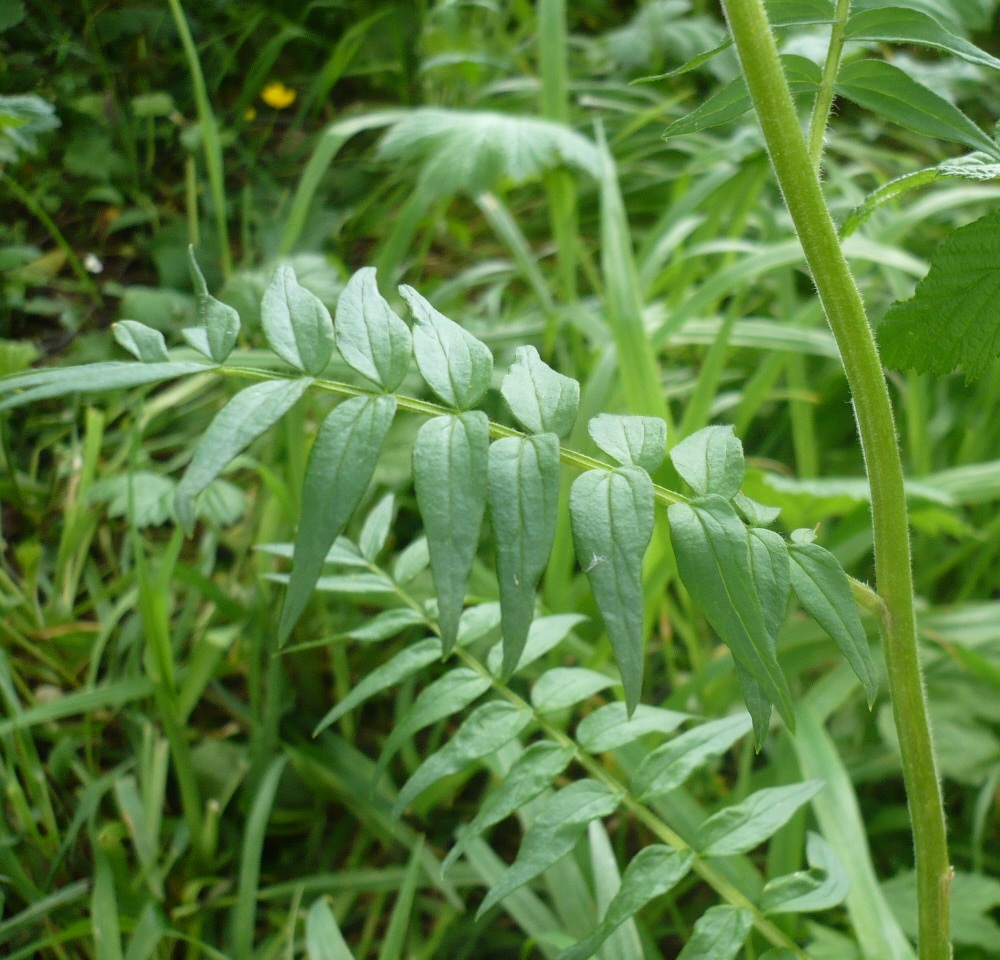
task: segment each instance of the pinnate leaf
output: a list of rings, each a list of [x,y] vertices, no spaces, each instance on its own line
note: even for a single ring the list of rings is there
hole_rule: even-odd
[[[310,453],[303,484],[301,514],[295,545],[292,569],[279,623],[279,642],[284,643],[306,606],[319,578],[328,553],[347,523],[368,487],[396,409],[396,399],[390,396],[351,397],[332,410],[319,430]]]
[[[418,368],[422,376],[437,396],[447,404],[460,410],[466,410],[474,406],[482,397],[490,385],[493,367],[493,357],[488,347],[463,328],[439,312],[413,288],[404,285],[399,288],[399,292],[410,308],[416,323],[413,335],[413,347]]]
[[[744,944],[752,926],[753,914],[745,908],[728,905],[720,905],[708,909],[696,922],[692,935],[678,956],[677,960],[732,960]]]
[[[844,868],[824,839],[818,834],[810,832],[807,837],[807,857],[810,869],[775,878],[765,886],[760,903],[762,911],[766,913],[796,913],[829,909],[842,903],[850,890],[850,880]]]
[[[616,810],[622,799],[620,794],[612,792],[607,786],[589,779],[584,779],[575,782],[559,791],[549,799],[526,832],[514,864],[510,866],[488,892],[477,912],[477,918],[510,894],[539,875],[573,848],[592,820],[608,816]]]
[[[557,960],[589,960],[614,931],[652,900],[666,893],[688,873],[694,858],[694,852],[673,850],[663,845],[652,845],[642,849],[629,864],[622,877],[620,888],[611,901],[601,922],[594,931],[583,940],[558,955]]]
[[[579,406],[580,386],[577,381],[558,373],[543,361],[534,346],[523,346],[516,349],[515,360],[501,384],[501,393],[514,416],[528,433],[553,433],[560,437],[566,437],[574,426]]]
[[[699,430],[679,443],[670,450],[670,458],[678,473],[697,495],[714,494],[730,499],[738,493],[745,474],[745,468],[742,444],[735,435],[733,426],[710,426]]]
[[[464,602],[466,586],[475,555],[486,504],[488,465],[489,428],[487,416],[478,410],[454,416],[437,417],[426,422],[416,436],[413,453],[413,470],[416,498],[425,527],[434,582],[437,591],[439,622],[446,654],[454,647]]]
[[[115,323],[112,328],[116,341],[126,350],[143,363],[162,363],[170,360],[163,334],[158,330],[133,320],[122,320]]]
[[[590,753],[602,753],[633,742],[641,737],[651,733],[669,734],[691,717],[687,714],[641,704],[637,706],[630,718],[624,703],[611,703],[600,708],[581,720],[576,731],[576,740],[584,750]]]
[[[178,518],[189,535],[193,532],[195,521],[194,498],[213,481],[237,455],[281,418],[300,398],[312,382],[308,377],[289,380],[273,380],[255,384],[237,393],[220,411],[197,443],[191,460],[175,494],[175,507]]]
[[[268,342],[276,354],[292,366],[315,376],[324,370],[331,357],[335,341],[333,323],[328,310],[319,298],[299,284],[294,270],[289,264],[282,264],[276,270],[264,294],[261,306],[261,320]]]
[[[555,614],[534,620],[528,632],[528,637],[515,669],[521,670],[538,660],[560,643],[574,627],[588,618],[580,614]],[[490,652],[487,662],[490,671],[497,676],[500,672],[502,663],[502,644],[498,644]]]
[[[200,327],[183,331],[189,342],[216,363],[221,363],[228,357],[235,345],[240,331],[240,320],[238,312],[232,307],[218,300],[210,294],[206,282],[195,257],[193,247],[189,247],[189,261],[191,275],[195,290],[197,315]],[[188,334],[200,334],[193,337]]]
[[[548,713],[567,708],[617,683],[615,679],[599,672],[579,667],[557,667],[547,671],[536,681],[531,693],[531,704],[541,713]]]
[[[503,674],[509,676],[517,666],[534,616],[535,588],[546,566],[555,536],[560,482],[559,442],[555,434],[547,433],[524,438],[501,438],[489,447],[488,470],[488,505],[496,550],[498,579],[503,627]]]
[[[588,578],[606,627],[624,684],[626,704],[630,713],[635,709],[641,694],[643,671],[643,625],[642,560],[652,536],[654,521],[653,486],[648,474],[636,467],[626,466],[613,471],[595,470],[584,473],[575,480],[571,489],[570,508],[573,537],[577,558]]]
[[[892,305],[876,332],[885,364],[896,369],[912,368],[921,372],[944,374],[961,367],[968,382],[982,376],[1000,355],[1000,318],[995,307],[1000,293],[1000,261],[996,255],[1000,238],[1000,213],[994,212],[954,231],[932,255],[930,270],[917,286],[914,297]]]
[[[375,268],[362,268],[353,275],[340,295],[337,303],[334,328],[337,347],[346,362],[357,372],[389,393],[396,390],[407,374],[412,353],[412,339],[408,327],[394,312],[378,290]]]
[[[657,417],[600,414],[588,422],[588,432],[599,448],[623,466],[637,466],[649,473],[654,472],[663,461],[667,436],[667,424]]]

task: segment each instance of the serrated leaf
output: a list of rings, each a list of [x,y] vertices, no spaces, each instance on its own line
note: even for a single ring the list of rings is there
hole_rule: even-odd
[[[694,860],[694,852],[673,850],[663,845],[652,845],[642,849],[632,860],[623,874],[619,890],[611,901],[603,918],[595,930],[583,940],[558,955],[557,960],[590,960],[613,932],[652,900],[668,892],[687,874]]]
[[[313,733],[316,736],[347,713],[371,697],[399,683],[408,677],[441,657],[441,644],[439,638],[426,638],[417,643],[405,648],[384,664],[366,675],[350,692],[344,699],[330,710],[317,725]]]
[[[556,614],[536,619],[531,625],[526,642],[514,672],[525,668],[545,655],[561,642],[572,629],[588,618],[579,614]],[[487,661],[488,668],[495,675],[499,675],[502,663],[502,644],[498,644],[490,651]]]
[[[413,335],[413,349],[420,374],[437,396],[446,403],[460,410],[466,410],[474,406],[482,397],[490,385],[493,367],[493,357],[488,347],[463,328],[439,312],[414,289],[406,285],[399,287],[399,292],[410,308],[416,324]]]
[[[169,355],[163,335],[160,331],[133,320],[122,320],[112,324],[112,331],[117,342],[137,359],[145,363],[154,363],[169,362]]]
[[[368,487],[396,410],[396,399],[391,396],[351,397],[332,410],[318,432],[309,457],[303,482],[302,505],[293,558],[293,564],[279,623],[279,645],[284,643],[306,606],[319,578],[328,553],[350,518]]]
[[[748,531],[728,501],[714,495],[702,498],[694,504],[673,504],[668,509],[672,540],[682,582],[713,628],[732,651],[734,658],[760,686],[763,696],[775,705],[788,726],[794,731],[794,713],[789,688],[776,657],[774,640],[769,632],[753,581]]]
[[[371,510],[366,517],[358,537],[358,545],[361,555],[369,562],[374,562],[385,546],[390,531],[395,508],[395,497],[391,494],[385,494]]]
[[[514,763],[498,787],[486,796],[472,821],[462,831],[457,841],[442,863],[442,872],[448,869],[463,851],[470,840],[518,811],[549,787],[551,783],[568,765],[575,753],[573,746],[562,746],[550,740],[546,740],[530,745]]]
[[[647,754],[633,777],[633,790],[644,802],[666,794],[680,786],[697,770],[722,756],[752,728],[748,714],[738,714],[697,726]]]
[[[625,703],[611,703],[600,708],[581,720],[576,731],[576,740],[585,751],[593,754],[606,752],[628,744],[650,733],[669,734],[691,717],[687,714],[640,704],[629,718]]]
[[[557,667],[545,672],[535,683],[531,692],[531,704],[541,713],[549,713],[570,707],[591,696],[618,683],[615,679],[599,672],[579,667]]]
[[[793,544],[788,549],[791,565],[791,584],[801,605],[832,638],[864,685],[869,705],[873,704],[878,688],[878,682],[868,643],[848,577],[834,556],[816,543]]]
[[[589,779],[584,779],[575,782],[559,791],[548,800],[526,832],[515,861],[501,876],[488,892],[477,912],[477,919],[510,894],[542,873],[573,848],[592,820],[608,816],[616,810],[622,799],[621,794],[614,793],[605,785]]]
[[[261,322],[269,344],[274,352],[292,366],[316,377],[326,368],[332,354],[335,338],[332,318],[322,301],[299,284],[294,270],[289,264],[281,264],[276,270],[264,294],[261,305]]]
[[[137,363],[133,361],[113,362],[35,370],[0,379],[0,396],[7,395],[0,403],[0,410],[10,409],[42,400],[55,398],[75,393],[90,393],[131,388],[212,370],[213,366],[197,362]]]
[[[528,433],[552,433],[565,438],[570,432],[577,418],[580,396],[580,386],[577,381],[558,373],[543,361],[534,346],[517,347],[515,359],[501,385],[501,393],[514,416]]]
[[[960,143],[993,156],[997,156],[997,148],[993,141],[956,107],[913,79],[899,68],[881,60],[863,60],[843,65],[837,77],[836,90],[838,94],[884,118],[918,133],[952,142]]]
[[[273,380],[255,384],[240,391],[221,409],[198,442],[175,494],[175,508],[181,524],[190,536],[195,524],[194,498],[212,482],[234,458],[282,417],[301,398],[312,382],[308,377],[289,380]]]
[[[559,441],[555,434],[547,433],[525,438],[501,438],[489,447],[488,468],[488,505],[495,546],[503,630],[503,674],[508,677],[518,665],[534,615],[536,586],[547,564],[555,537],[560,483]]]
[[[663,461],[667,437],[667,424],[657,417],[600,414],[588,422],[588,433],[600,449],[622,466],[637,466],[649,473],[654,472]]]
[[[628,712],[634,711],[641,695],[643,672],[643,625],[642,560],[652,536],[654,520],[654,503],[652,482],[647,473],[636,467],[626,466],[613,471],[595,470],[584,473],[575,480],[571,488],[570,511],[574,544],[578,561],[588,577],[621,673]]]
[[[334,328],[337,347],[346,362],[358,373],[388,392],[396,390],[407,374],[412,354],[412,338],[408,327],[395,313],[378,291],[375,268],[362,268],[353,275],[340,295],[337,303]]]
[[[922,372],[943,374],[961,367],[968,382],[989,370],[1000,353],[1000,319],[995,308],[1000,288],[1000,265],[992,252],[1000,235],[1000,213],[994,212],[954,231],[932,255],[930,269],[910,300],[894,303],[877,329],[878,340],[885,364],[896,369],[912,368]]]
[[[195,290],[197,318],[204,333],[204,343],[196,343],[188,336],[189,342],[216,363],[222,363],[230,354],[236,343],[241,326],[238,312],[232,307],[218,300],[209,293],[206,282],[195,257],[193,245],[188,247],[191,276]],[[184,331],[186,335],[192,331]]]
[[[927,13],[901,5],[897,7],[883,7],[857,11],[849,17],[845,32],[845,42],[854,41],[926,46],[950,53],[968,62],[996,70],[1000,69],[1000,61],[961,37],[953,33]]]
[[[825,910],[843,903],[850,889],[850,880],[844,868],[822,836],[811,831],[807,837],[807,858],[811,869],[779,877],[769,882],[764,889],[759,903],[763,913],[796,913]]]
[[[401,789],[393,807],[392,816],[397,818],[408,805],[426,789],[444,777],[460,772],[479,760],[493,753],[518,736],[533,719],[531,711],[506,701],[493,700],[475,709],[466,719],[445,746],[425,759]]]
[[[478,410],[454,416],[437,417],[426,422],[419,430],[413,447],[413,473],[416,498],[423,519],[438,602],[439,621],[446,656],[453,648],[464,603],[466,586],[476,551],[486,504],[488,464],[489,428],[487,416]]]
[[[325,898],[321,897],[314,902],[307,913],[306,922],[306,953],[308,960],[354,960],[354,956],[343,937],[332,911]]]
[[[753,914],[745,908],[726,905],[720,905],[708,909],[696,922],[692,935],[676,960],[732,960],[743,945],[750,931],[753,921]]]
[[[822,788],[822,781],[813,781],[759,790],[740,803],[723,809],[707,819],[699,828],[695,846],[703,856],[726,856],[748,852],[778,831],[792,816]]]
[[[679,443],[670,450],[670,458],[678,473],[697,495],[716,494],[730,500],[738,493],[742,484],[745,472],[743,448],[731,425],[721,426],[710,426],[699,430]]]

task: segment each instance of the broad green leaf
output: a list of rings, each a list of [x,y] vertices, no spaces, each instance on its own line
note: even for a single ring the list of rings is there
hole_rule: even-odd
[[[54,105],[34,94],[23,94],[10,96],[0,96],[0,163],[13,165],[22,153],[36,153],[38,149],[38,135],[59,128],[61,121],[57,118]],[[8,7],[8,23],[12,13]]]
[[[528,633],[528,637],[515,670],[521,670],[543,657],[562,641],[573,628],[588,618],[579,614],[556,614],[537,619],[532,623]],[[502,662],[502,644],[498,644],[490,651],[487,661],[488,668],[495,676],[500,673]]]
[[[213,361],[217,363],[223,363],[235,346],[241,326],[238,312],[232,307],[218,300],[209,293],[205,279],[196,260],[193,247],[188,247],[191,276],[195,290],[197,309],[197,317],[201,327],[195,329],[204,331],[204,340],[196,344],[189,336],[187,339]]]
[[[652,845],[642,849],[629,864],[624,873],[619,890],[611,901],[605,914],[597,928],[583,940],[558,955],[557,960],[590,960],[613,932],[652,900],[666,893],[687,874],[694,859],[693,851],[677,851],[663,845]]]
[[[350,692],[343,700],[328,712],[316,726],[313,735],[317,735],[359,705],[371,697],[399,683],[407,677],[440,658],[442,649],[439,638],[427,638],[402,650],[386,663],[367,674]]]
[[[573,746],[562,746],[549,739],[530,745],[514,763],[501,783],[485,797],[472,821],[462,831],[456,843],[442,863],[442,872],[449,868],[466,847],[470,840],[518,811],[549,787],[552,782],[568,765],[575,753]]]
[[[356,371],[389,393],[396,390],[407,374],[412,353],[412,339],[408,327],[394,312],[378,291],[375,268],[362,268],[353,275],[340,295],[337,303],[334,328],[337,347],[346,362]]]
[[[730,504],[719,496],[702,497],[696,504],[673,504],[668,509],[672,540],[682,582],[711,625],[731,650],[735,659],[760,686],[763,696],[775,705],[788,726],[794,730],[794,716],[790,692],[776,656],[774,640],[769,632],[753,581],[748,531]]]
[[[760,903],[763,913],[797,913],[829,909],[842,903],[850,890],[850,882],[846,871],[824,839],[818,834],[810,832],[807,838],[807,857],[810,869],[775,878],[764,887]]]
[[[766,527],[775,522],[780,515],[781,508],[768,506],[752,499],[740,492],[732,498],[732,503],[741,516],[750,524],[755,527]]]
[[[549,713],[572,706],[593,695],[618,683],[615,679],[599,672],[579,667],[558,667],[547,671],[536,681],[531,692],[531,704],[541,713]]]
[[[743,945],[750,931],[753,921],[753,914],[745,908],[726,905],[720,905],[708,909],[696,922],[692,935],[678,956],[676,960],[732,960]]]
[[[319,375],[326,367],[331,357],[335,340],[333,322],[327,309],[319,298],[299,284],[294,270],[289,264],[282,264],[276,270],[264,294],[261,306],[261,322],[269,344],[276,354],[292,366],[314,376]]]
[[[651,733],[669,734],[691,717],[687,714],[641,704],[637,706],[630,718],[624,703],[611,703],[600,708],[582,719],[576,729],[576,740],[585,751],[593,754],[606,752],[633,742],[641,737]]]
[[[258,383],[240,391],[222,408],[197,443],[190,462],[176,490],[175,507],[180,523],[190,536],[195,526],[194,498],[218,476],[234,458],[282,417],[301,398],[312,382],[308,377],[290,380],[282,379]]]
[[[657,417],[600,414],[588,422],[588,433],[600,449],[623,466],[637,466],[649,473],[654,472],[663,461],[667,437],[667,424]]]
[[[279,623],[279,644],[285,642],[309,601],[331,548],[347,523],[368,487],[396,409],[396,399],[390,396],[351,397],[332,410],[318,432],[309,457],[303,483],[301,514],[295,544],[292,569]]]
[[[169,356],[163,335],[160,331],[133,320],[121,320],[112,325],[113,334],[117,342],[137,359],[145,363],[158,363],[169,362]]]
[[[896,7],[883,7],[859,11],[851,15],[846,25],[845,40],[851,41],[921,45],[945,51],[969,62],[996,70],[1000,69],[1000,61],[963,38],[953,33],[927,13],[902,6]]]
[[[759,790],[740,803],[723,809],[707,819],[698,830],[696,845],[702,856],[726,856],[748,852],[770,837],[786,823],[800,807],[810,800],[823,786],[821,781],[813,781]]]
[[[915,132],[947,141],[961,143],[996,157],[998,148],[989,137],[956,107],[913,79],[899,68],[881,60],[862,60],[846,64],[839,72],[836,84],[837,93],[883,118],[899,124]]]
[[[482,397],[490,385],[493,367],[493,357],[488,347],[463,328],[439,312],[414,289],[406,285],[399,287],[399,292],[410,308],[416,324],[413,335],[413,349],[420,374],[437,396],[446,403],[460,410],[466,410],[474,406]]]
[[[644,758],[633,779],[633,790],[644,802],[666,794],[682,785],[694,772],[720,757],[751,729],[750,716],[742,713],[699,725],[655,749]]]
[[[514,416],[528,433],[553,433],[560,437],[568,436],[576,420],[580,397],[580,386],[577,381],[558,373],[543,361],[533,346],[517,347],[515,359],[501,385],[501,393]]]
[[[761,607],[766,628],[772,637],[776,636],[785,619],[791,582],[789,551],[784,539],[778,533],[762,528],[750,528],[749,533],[751,571],[754,585]]]
[[[467,717],[456,732],[440,750],[425,759],[401,789],[393,807],[392,817],[398,817],[406,807],[426,789],[444,777],[460,772],[484,757],[490,755],[518,736],[534,718],[530,711],[504,700],[492,700],[478,707]]]
[[[766,7],[771,25],[779,26],[793,24],[800,24],[823,23],[831,21],[834,16],[834,5],[833,0],[766,0]]]
[[[1000,233],[1000,213],[994,212],[954,231],[932,255],[930,270],[917,286],[914,298],[893,304],[876,330],[884,362],[895,369],[913,368],[921,372],[945,374],[957,368],[962,369],[968,382],[984,374],[1000,354],[1000,323],[995,307],[1000,284],[1000,265],[991,253]]]
[[[429,551],[426,538],[421,536],[408,545],[397,557],[393,566],[393,578],[399,585],[405,585],[426,569],[429,564]]]
[[[383,611],[364,623],[339,635],[344,638],[353,640],[360,643],[375,643],[394,637],[407,628],[419,624],[423,624],[427,621],[419,612],[409,607],[403,607]]]
[[[754,735],[755,749],[759,752],[765,742],[770,729],[770,725],[772,710],[772,704],[755,678],[738,662],[734,660],[734,665],[742,697],[752,720]]]
[[[91,393],[130,388],[213,370],[213,366],[197,362],[139,363],[132,361],[115,361],[73,367],[39,369],[0,379],[0,396],[7,395],[0,404],[0,411],[47,399],[78,393]]]
[[[391,529],[395,508],[395,498],[391,493],[384,495],[371,510],[366,517],[358,537],[358,548],[363,558],[373,564],[384,548]]]
[[[534,615],[536,585],[545,569],[555,537],[560,481],[559,441],[555,434],[547,433],[524,438],[501,438],[489,447],[488,470],[488,506],[496,553],[497,573],[503,622],[503,674],[508,677],[517,666],[525,645]]]
[[[490,688],[491,680],[472,668],[462,667],[448,671],[424,689],[406,713],[395,725],[382,750],[378,763],[378,777],[404,742],[427,727],[460,711],[472,703]]]
[[[516,859],[487,893],[477,913],[477,919],[510,894],[542,873],[573,848],[592,820],[608,816],[616,810],[622,799],[621,795],[613,792],[605,785],[589,779],[581,779],[559,791],[548,800],[526,832]]]
[[[788,548],[791,565],[791,585],[801,605],[820,625],[836,643],[865,687],[869,707],[873,703],[878,689],[878,681],[867,640],[848,577],[834,556],[816,543],[792,544]]]
[[[697,495],[714,494],[730,499],[738,493],[743,481],[745,470],[742,444],[735,434],[732,425],[720,426],[710,426],[699,430],[679,443],[670,450],[670,458],[678,473]]]
[[[652,536],[654,520],[654,503],[652,482],[647,473],[637,467],[625,466],[613,471],[595,470],[582,473],[571,487],[570,510],[574,544],[578,561],[588,578],[606,627],[625,687],[625,698],[629,713],[633,712],[641,695],[643,672],[643,625],[642,560]]]
[[[325,897],[321,897],[312,904],[306,916],[306,953],[308,960],[354,960],[354,956],[343,937],[332,911]]]
[[[486,415],[478,410],[454,416],[437,417],[424,423],[416,437],[413,450],[413,473],[416,498],[424,524],[434,582],[437,592],[439,622],[446,656],[454,646],[464,602],[466,586],[475,556],[486,503],[488,466],[489,425]]]

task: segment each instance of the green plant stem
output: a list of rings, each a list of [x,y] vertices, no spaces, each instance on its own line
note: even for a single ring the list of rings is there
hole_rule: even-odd
[[[835,92],[835,84],[845,40],[846,28],[851,0],[837,0],[830,41],[819,88],[813,110],[808,133],[808,150],[813,170],[819,170],[823,151],[825,133]]]
[[[889,393],[858,288],[841,249],[781,66],[762,0],[723,0],[723,5],[773,165],[821,301],[837,343],[852,396],[870,485],[877,587],[886,607],[885,647],[894,720],[898,732],[915,848],[919,921],[919,953],[921,960],[946,960],[951,956],[949,930],[950,869],[943,808],[918,655],[908,523],[901,462]]]

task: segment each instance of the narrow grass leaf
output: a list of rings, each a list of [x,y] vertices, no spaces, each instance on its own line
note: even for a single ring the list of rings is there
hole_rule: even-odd
[[[488,347],[463,328],[440,313],[412,287],[402,285],[398,291],[411,309],[416,325],[413,335],[413,347],[417,365],[421,375],[433,391],[446,403],[460,410],[466,410],[474,406],[482,397],[490,385],[493,367],[493,357]]]
[[[587,938],[559,954],[557,960],[590,960],[613,932],[652,900],[666,893],[687,874],[694,859],[693,851],[677,851],[662,845],[652,845],[642,849],[629,864],[622,878],[619,890],[611,901],[601,922]]]
[[[422,868],[423,839],[421,836],[413,847],[404,878],[395,902],[378,956],[378,960],[401,960],[404,954],[406,938],[412,919],[415,896]]]
[[[90,918],[96,960],[122,960],[123,956],[121,938],[118,903],[114,885],[114,878],[111,866],[107,857],[100,845],[98,838],[92,837],[95,875],[90,907]]]
[[[658,417],[601,414],[588,422],[588,433],[601,450],[623,466],[631,465],[639,467],[649,473],[654,473],[663,461],[667,437],[667,423]]]
[[[547,564],[555,536],[560,484],[559,440],[554,433],[546,433],[524,438],[501,438],[490,445],[488,459],[488,506],[495,547],[503,631],[503,674],[508,677],[516,668],[525,645],[534,615],[536,586]]]
[[[438,617],[446,655],[452,650],[457,638],[459,621],[463,608],[467,582],[476,553],[487,497],[489,422],[485,414],[478,410],[454,416],[436,417],[423,424],[416,437],[413,450],[413,476],[417,502],[423,519],[438,602]]]
[[[470,714],[443,748],[425,759],[400,790],[393,808],[393,817],[398,817],[407,806],[426,789],[442,778],[461,771],[513,740],[533,719],[531,712],[509,702],[494,700],[480,706]]]
[[[645,756],[633,779],[633,790],[645,802],[664,795],[682,785],[696,771],[722,756],[751,729],[751,720],[747,714],[742,713],[699,725],[657,748]]]
[[[997,146],[979,127],[955,106],[912,78],[898,67],[884,61],[867,59],[846,64],[837,75],[836,90],[838,94],[884,118],[918,133],[951,142],[958,142],[997,158]]]
[[[811,832],[807,836],[807,857],[810,869],[775,878],[764,887],[760,902],[761,910],[765,913],[799,913],[829,909],[842,903],[850,891],[850,880],[845,869],[821,835]]]
[[[145,879],[154,895],[162,901],[164,895],[162,883],[157,866],[159,838],[152,833],[135,777],[128,774],[115,782],[115,798],[123,821],[130,836]]]
[[[759,790],[740,803],[722,810],[707,819],[698,830],[696,846],[703,856],[726,856],[747,852],[769,838],[789,820],[799,808],[811,799],[823,786],[822,781],[814,781]]]
[[[302,508],[295,545],[292,569],[279,623],[279,643],[284,643],[306,606],[319,578],[328,553],[350,518],[368,487],[396,409],[396,399],[390,396],[350,398],[339,405],[327,416],[317,435],[310,454],[303,483]]]
[[[197,310],[197,317],[204,334],[204,353],[216,363],[223,363],[235,346],[241,326],[238,312],[232,307],[218,300],[210,294],[204,277],[196,260],[193,247],[188,247],[190,272],[195,290]]]
[[[616,810],[621,801],[621,795],[613,792],[605,785],[589,779],[574,782],[556,793],[545,805],[526,832],[515,861],[503,874],[488,892],[477,912],[477,918],[517,889],[541,874],[574,847],[592,820],[608,816]]]
[[[768,631],[760,601],[757,596],[751,569],[749,538],[746,528],[726,499],[713,495],[701,499],[695,504],[673,504],[668,510],[672,538],[681,580],[711,625],[731,650],[735,659],[758,683],[764,696],[774,704],[790,728],[794,728],[794,716],[790,691],[777,659],[773,638]]]
[[[753,923],[753,914],[745,908],[726,905],[720,905],[708,909],[697,921],[691,936],[678,956],[676,960],[732,960],[746,941]]]
[[[878,688],[878,681],[871,655],[869,644],[863,628],[848,577],[834,556],[816,543],[792,543],[788,548],[791,564],[791,584],[799,601],[805,609],[833,639],[865,687],[869,707],[873,704]]]
[[[568,708],[619,682],[615,679],[599,672],[579,667],[556,667],[541,675],[532,688],[531,695],[532,705],[541,713],[549,713]]]
[[[621,889],[622,879],[618,864],[618,857],[602,820],[594,820],[588,826],[587,841],[597,912],[589,911],[586,917],[587,928],[592,927],[594,918],[605,918],[612,901]],[[645,960],[642,945],[634,919],[629,917],[609,935],[602,945],[601,960]],[[580,936],[574,924],[574,936]]]
[[[514,763],[500,784],[485,797],[472,821],[463,829],[457,841],[443,862],[442,871],[447,870],[464,850],[472,839],[518,811],[550,786],[553,780],[568,766],[576,751],[573,746],[562,746],[550,740],[546,740],[530,745]]]
[[[188,466],[175,492],[175,511],[188,536],[193,533],[195,522],[194,500],[226,467],[240,453],[275,423],[301,398],[312,382],[309,378],[267,381],[250,386],[237,393],[218,413],[198,442]]]
[[[564,438],[570,433],[577,417],[580,397],[580,384],[575,380],[558,373],[543,361],[533,346],[517,347],[515,359],[501,385],[501,393],[514,416],[528,433],[552,433]]]
[[[309,960],[355,960],[354,956],[343,937],[332,911],[325,897],[317,899],[309,909],[306,919],[306,954]]]
[[[575,480],[571,489],[570,510],[574,543],[578,560],[589,580],[604,622],[624,682],[626,703],[630,713],[636,708],[641,695],[643,672],[643,624],[642,559],[652,537],[654,521],[654,503],[652,482],[647,473],[636,467],[626,466],[613,471],[594,470],[584,473]]]
[[[394,312],[378,291],[375,268],[362,268],[353,275],[340,295],[337,303],[334,328],[337,347],[346,362],[357,372],[390,393],[397,389],[407,374],[412,354],[412,339],[408,327]]]
[[[629,715],[625,703],[611,703],[600,708],[582,719],[576,729],[575,738],[583,750],[593,754],[606,752],[633,742],[641,737],[651,733],[669,734],[691,717],[687,714],[641,704]]]
[[[328,310],[319,298],[299,284],[294,270],[289,264],[282,264],[276,270],[264,294],[261,306],[261,322],[269,344],[275,353],[292,366],[313,376],[319,375],[326,367],[332,354],[335,340],[333,322]]]
[[[154,363],[169,362],[169,355],[163,335],[160,331],[133,320],[121,320],[111,326],[116,341],[126,350],[143,363]]]
[[[731,425],[704,427],[670,449],[670,458],[678,473],[697,495],[715,494],[730,500],[738,493],[742,484],[745,472],[743,448]]]

